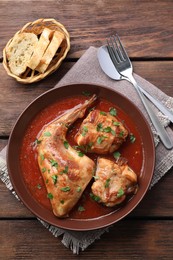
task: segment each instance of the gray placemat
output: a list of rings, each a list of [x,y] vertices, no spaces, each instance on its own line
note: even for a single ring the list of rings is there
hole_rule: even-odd
[[[107,77],[102,71],[99,65],[97,57],[97,49],[91,46],[80,59],[75,64],[64,77],[55,87],[59,87],[65,85],[73,83],[90,83],[97,84],[110,87],[114,89],[127,97],[138,106],[150,124],[153,132],[155,142],[156,150],[156,162],[154,174],[150,187],[150,188],[159,181],[160,178],[164,176],[167,171],[173,166],[173,150],[166,150],[165,148],[159,140],[157,133],[153,127],[150,121],[136,92],[129,82],[125,81],[115,81]],[[71,249],[74,254],[78,254],[80,250],[84,250],[97,239],[99,239],[104,232],[108,232],[111,227],[92,231],[79,232],[63,230],[64,229],[57,228],[39,219],[40,222],[56,237],[63,235],[62,243],[68,248]],[[146,80],[135,74],[134,75],[137,81],[141,86],[151,94],[164,103],[169,109],[173,111],[173,98],[168,96]],[[9,178],[5,160],[6,156],[6,146],[0,153],[0,178],[17,198],[17,196],[12,186]],[[161,113],[153,106],[153,108],[158,116],[163,125],[165,126],[173,141],[173,131],[169,127],[169,122],[168,118]]]

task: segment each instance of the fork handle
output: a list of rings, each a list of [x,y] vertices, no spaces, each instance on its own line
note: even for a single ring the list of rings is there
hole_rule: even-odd
[[[149,116],[162,142],[167,149],[171,149],[173,148],[173,144],[165,128],[163,127],[158,118],[154,112],[148,100],[141,91],[140,88],[137,83],[133,76],[133,75],[130,77],[129,78],[130,82],[133,84],[137,92],[138,93],[145,108],[148,113]]]

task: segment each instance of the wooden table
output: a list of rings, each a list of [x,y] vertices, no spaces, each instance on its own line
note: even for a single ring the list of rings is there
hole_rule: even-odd
[[[173,0],[147,1],[124,0],[112,1],[100,0],[92,1],[88,0],[64,1],[60,0],[40,1],[15,1],[2,0],[0,4],[0,54],[2,58],[2,50],[6,43],[14,34],[18,30],[29,21],[33,21],[39,18],[55,18],[65,25],[71,36],[71,49],[66,60],[62,64],[59,70],[41,82],[26,86],[18,83],[7,75],[3,67],[1,57],[0,72],[0,146],[1,150],[7,143],[10,132],[18,116],[29,103],[40,94],[53,87],[65,74],[91,45],[97,47],[105,43],[105,38],[117,31],[125,43],[133,63],[135,72],[155,85],[167,94],[173,97]],[[87,249],[78,256],[74,256],[71,251],[64,247],[61,242],[61,238],[56,238],[41,225],[37,220],[7,189],[0,180],[0,259],[83,259],[173,259],[173,202],[172,195],[173,183],[173,167],[147,194],[138,207],[127,217],[118,223]]]

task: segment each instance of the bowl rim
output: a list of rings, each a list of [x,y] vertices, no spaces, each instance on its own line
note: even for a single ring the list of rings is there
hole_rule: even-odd
[[[7,167],[11,183],[17,195],[21,201],[37,218],[42,220],[56,227],[65,229],[69,230],[80,231],[86,231],[98,229],[110,226],[123,218],[129,214],[141,201],[145,195],[148,189],[152,179],[154,171],[155,163],[155,149],[154,140],[151,128],[148,122],[142,113],[139,109],[129,98],[110,87],[97,84],[93,83],[72,83],[53,88],[47,91],[40,95],[36,98],[25,108],[16,121],[11,131],[7,147]],[[148,163],[144,157],[145,164],[142,168],[146,165],[150,170],[150,174],[145,175],[144,177],[142,176],[144,184],[142,183],[136,195],[124,206],[117,210],[110,213],[110,214],[95,218],[87,219],[74,219],[70,218],[60,219],[54,216],[53,213],[46,209],[35,200],[32,196],[27,189],[23,179],[19,177],[21,177],[19,165],[13,170],[14,161],[17,157],[17,153],[14,154],[13,146],[16,145],[19,150],[19,146],[18,138],[20,138],[20,134],[18,133],[18,129],[21,122],[26,120],[25,116],[30,110],[33,111],[33,108],[38,104],[39,108],[41,106],[40,110],[32,116],[29,116],[33,118],[37,113],[48,105],[53,103],[47,98],[50,96],[56,96],[55,94],[59,92],[68,93],[69,88],[74,89],[85,88],[83,89],[89,88],[97,90],[100,94],[100,91],[107,92],[111,93],[112,92],[122,100],[127,102],[134,111],[142,121],[141,120],[145,127],[145,133],[147,136],[147,142],[149,143],[149,147],[144,144],[143,150],[146,149],[150,154],[150,159]],[[47,104],[42,104],[43,99],[44,101],[48,99]],[[72,92],[69,96],[77,95]],[[145,150],[143,151],[143,154],[145,158]],[[143,173],[144,169],[141,170]]]

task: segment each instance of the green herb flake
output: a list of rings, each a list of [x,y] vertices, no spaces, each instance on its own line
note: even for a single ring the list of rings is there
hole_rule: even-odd
[[[90,195],[91,199],[92,199],[97,202],[101,201],[100,200],[100,197],[95,195],[92,193],[90,193]]]
[[[117,151],[113,153],[113,155],[115,159],[119,159],[121,155],[121,154]]]
[[[103,131],[107,133],[110,133],[112,129],[110,128],[112,127],[107,126],[109,127],[104,128]]]
[[[124,131],[122,131],[119,133],[119,137],[123,137],[124,135]]]
[[[40,154],[40,157],[42,161],[45,159],[44,155],[42,154]]]
[[[114,130],[110,127],[109,126],[103,129],[103,131],[107,133],[110,133],[115,136],[116,134]]]
[[[110,108],[109,113],[111,114],[109,115],[116,116],[117,114],[117,110],[114,108]]]
[[[50,132],[44,132],[44,136],[48,137],[52,135],[51,134]]]
[[[97,143],[100,144],[106,139],[104,138],[108,138],[105,136],[99,136],[97,139]]]
[[[63,173],[68,173],[68,166],[65,166],[65,170],[64,168]]]
[[[56,182],[57,183],[58,176],[56,175],[52,175],[51,177],[55,186]]]
[[[56,161],[52,159],[50,161],[52,167],[56,167],[57,169],[58,165],[57,161]]]
[[[89,129],[85,126],[84,125],[82,131],[81,135],[84,136],[87,134],[88,130]]]
[[[83,157],[84,155],[85,154],[80,151],[78,151],[78,155],[79,157]]]
[[[64,142],[64,146],[67,150],[69,148],[69,144],[68,141],[65,140]]]
[[[87,91],[83,91],[82,94],[87,97],[91,96],[91,93]]]
[[[82,188],[80,186],[78,187],[77,188],[77,192],[81,192]]]
[[[124,194],[124,190],[121,188],[120,188],[117,194],[117,198],[119,198],[123,196]]]
[[[47,198],[52,199],[53,199],[53,197],[52,193],[48,193],[47,196]]]
[[[111,180],[109,177],[105,182],[105,188],[108,188]]]
[[[64,204],[64,200],[61,200],[60,203],[63,204]]]
[[[40,184],[38,184],[37,187],[39,190],[42,188]]]
[[[116,132],[112,129],[111,130],[111,134],[114,136],[116,136]]]
[[[120,126],[120,122],[116,121],[114,121],[112,122],[114,126]]]
[[[81,212],[85,211],[85,208],[83,206],[79,206],[78,209],[79,212]]]
[[[68,174],[68,166],[65,166],[64,170],[61,171],[60,174]]]
[[[100,111],[100,114],[106,116],[108,114],[106,112],[102,111]]]
[[[102,123],[98,123],[96,128],[97,132],[102,131],[103,131]]]
[[[130,142],[133,143],[135,142],[136,138],[131,132],[129,136],[130,138]]]
[[[92,145],[93,147],[93,142],[89,142],[86,146],[83,147],[83,149],[86,153],[91,150]]]
[[[41,172],[44,173],[46,172],[46,168],[45,167],[41,169]]]
[[[34,143],[38,145],[39,144],[43,141],[36,138],[35,142]]]
[[[61,191],[66,192],[70,191],[70,187],[68,186],[61,188]]]

